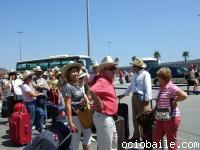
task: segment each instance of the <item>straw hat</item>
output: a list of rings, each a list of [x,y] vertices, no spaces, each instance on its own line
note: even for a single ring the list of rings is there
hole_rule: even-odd
[[[70,68],[72,68],[76,67],[80,70],[82,66],[80,63],[74,63],[76,62],[68,64],[67,64],[62,67],[61,70],[62,75],[65,80],[67,81],[69,79],[66,78],[69,73],[70,72],[68,72]]]
[[[78,78],[81,78],[86,76],[87,74],[82,71],[84,70],[80,69]]]
[[[55,66],[52,70],[53,72],[57,72],[61,70],[56,66],[56,68]]]
[[[147,66],[146,65],[141,58],[138,58],[136,57],[133,62],[134,63],[130,63],[131,65],[142,68],[146,68]]]
[[[43,76],[48,76],[49,75],[47,71],[46,70],[43,74]]]
[[[40,66],[37,66],[32,70],[36,72],[37,71],[38,72],[42,72],[43,71]]]
[[[92,68],[96,68],[100,65],[96,62],[98,61],[94,61],[92,64]]]
[[[101,62],[101,64],[99,64],[98,68],[97,66],[97,71],[100,72],[105,68],[110,66],[117,65],[117,63],[113,61],[112,57],[110,56],[106,56],[106,58],[105,56]]]
[[[29,77],[33,75],[33,73],[31,71],[27,70],[25,70],[23,74],[23,80],[25,80]]]

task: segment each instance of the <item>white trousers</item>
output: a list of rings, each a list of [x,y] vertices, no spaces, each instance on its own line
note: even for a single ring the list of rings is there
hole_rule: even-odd
[[[81,133],[83,133],[83,138],[82,143],[85,145],[90,145],[91,143],[91,134],[92,136],[91,128],[85,129],[81,123],[78,117],[79,116],[72,116],[73,123],[76,125],[78,132],[79,133],[72,133],[72,136],[70,146],[70,150],[77,150],[79,149],[79,145],[81,136]]]
[[[103,114],[95,111],[93,117],[93,121],[97,131],[97,144],[98,150],[117,150],[117,140],[118,138],[115,123],[113,117],[106,115]]]

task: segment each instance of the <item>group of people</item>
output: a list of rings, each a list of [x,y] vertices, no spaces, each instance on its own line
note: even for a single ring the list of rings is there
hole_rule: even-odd
[[[54,68],[50,71],[49,69],[49,72],[44,72],[41,68],[40,66],[36,66],[33,70],[29,71],[30,70],[26,70],[21,74],[13,70],[12,70],[7,74],[3,76],[2,74],[1,77],[1,84],[0,88],[1,94],[1,99],[7,100],[6,101],[8,109],[8,118],[13,112],[14,106],[16,103],[23,102],[26,106],[27,110],[29,111],[30,117],[31,125],[34,130],[35,127],[37,131],[42,132],[42,131],[45,126],[45,121],[47,117],[46,102],[49,100],[53,104],[57,104],[62,102],[62,99],[60,98],[61,92],[60,92],[62,81],[60,78],[61,74],[61,73],[58,68]]]
[[[58,100],[60,96],[62,103],[66,106],[67,118],[72,136],[70,147],[73,150],[78,150],[81,137],[83,135],[82,143],[83,145],[83,150],[88,150],[91,143],[92,136],[91,128],[84,128],[76,112],[76,110],[85,105],[88,104],[92,105],[93,111],[93,122],[96,128],[97,136],[97,144],[98,150],[117,150],[118,145],[117,140],[118,139],[117,130],[115,124],[115,117],[117,116],[118,106],[118,98],[122,98],[132,93],[132,103],[134,132],[132,138],[127,141],[134,142],[141,142],[144,137],[142,128],[137,121],[137,116],[143,112],[151,110],[150,105],[150,101],[152,98],[152,94],[151,75],[145,70],[146,65],[140,58],[136,58],[131,64],[133,69],[133,76],[130,84],[124,92],[117,96],[115,90],[113,83],[118,64],[109,56],[105,56],[99,65],[97,64],[93,65],[93,74],[89,76],[82,64],[74,62],[66,65],[56,72],[49,72],[59,81],[54,81],[51,88],[55,85],[58,91]],[[177,131],[181,120],[180,116],[180,112],[177,106],[178,102],[186,99],[187,94],[171,81],[172,76],[170,68],[162,68],[157,72],[157,76],[160,86],[157,97],[155,110],[157,114],[155,126],[153,129],[153,142],[159,143],[162,138],[166,135],[169,149],[172,150],[177,150]],[[46,89],[50,89],[49,82],[42,78],[42,68],[36,67],[34,75],[31,71],[25,71],[23,75],[23,82],[20,87],[24,101],[29,111],[31,119],[31,125],[34,126],[35,115],[42,114],[40,109],[38,113],[34,114],[37,100],[37,97],[44,97]],[[163,108],[169,109],[168,116],[164,119],[159,117],[159,113],[162,113]],[[175,143],[173,148],[169,147],[171,142]],[[42,120],[41,116],[37,121]],[[41,127],[41,121],[38,126]]]
[[[193,86],[193,93],[198,95],[199,93],[198,89],[198,85],[200,80],[200,75],[199,71],[197,67],[197,65],[193,65],[191,64],[188,69],[188,70],[185,75],[185,77],[188,83],[188,94],[190,94],[189,90],[189,86]]]

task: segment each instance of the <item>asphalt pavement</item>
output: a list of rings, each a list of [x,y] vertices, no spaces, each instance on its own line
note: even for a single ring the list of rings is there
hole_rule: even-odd
[[[199,150],[200,148],[200,117],[199,119],[200,113],[200,107],[199,109],[200,103],[200,95],[188,95],[188,98],[184,101],[179,103],[178,105],[180,109],[181,113],[181,116],[182,120],[178,131],[178,138],[179,150],[190,150],[188,149],[195,150]],[[21,150],[25,147],[13,145],[11,141],[10,142],[8,126],[6,126],[7,120],[6,118],[1,118],[0,116],[0,141],[1,145],[0,146],[0,150]],[[132,137],[133,131],[132,114],[131,95],[130,95],[126,97],[120,102],[128,104],[129,108],[129,121],[130,137]],[[122,94],[124,90],[123,88],[125,88],[129,85],[126,83],[122,85],[118,84],[118,81],[115,81],[115,86],[120,88],[121,89],[116,89],[117,94]],[[91,150],[96,150],[96,147],[97,143],[93,141],[90,147]],[[158,90],[157,89],[153,89],[153,96],[154,98],[157,94]],[[36,130],[33,133],[34,136],[38,134]],[[186,86],[180,86],[185,90],[186,90]],[[82,150],[81,143],[79,147],[79,150]],[[47,121],[50,123],[50,120]]]

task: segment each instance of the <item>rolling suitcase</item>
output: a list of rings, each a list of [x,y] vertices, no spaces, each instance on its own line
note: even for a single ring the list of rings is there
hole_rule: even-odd
[[[23,149],[26,150],[58,150],[59,146],[59,141],[57,135],[51,132],[52,131],[45,130],[45,131],[33,138],[32,142]]]
[[[10,137],[12,142],[19,145],[22,145],[30,143],[31,139],[31,132],[30,121],[30,117],[27,111],[26,110],[25,108],[24,111],[25,112],[15,112],[10,116],[9,121]]]
[[[70,129],[67,125],[67,122],[57,121],[55,123],[54,130],[55,132],[58,136],[60,143],[60,145],[59,150],[69,150],[69,146],[71,141],[71,133]]]
[[[51,110],[53,112],[52,115],[52,127],[54,127],[56,121],[60,121],[64,123],[66,122],[66,110],[65,106],[61,105],[52,105]]]
[[[122,148],[122,143],[125,142],[125,119],[123,117],[119,116],[118,117],[118,118],[115,122],[117,132],[118,138],[118,150],[122,150],[125,148]]]
[[[128,139],[130,134],[129,131],[129,118],[128,109],[128,105],[124,103],[120,103],[120,99],[119,98],[118,111],[118,115],[123,117],[125,122],[125,139]]]

